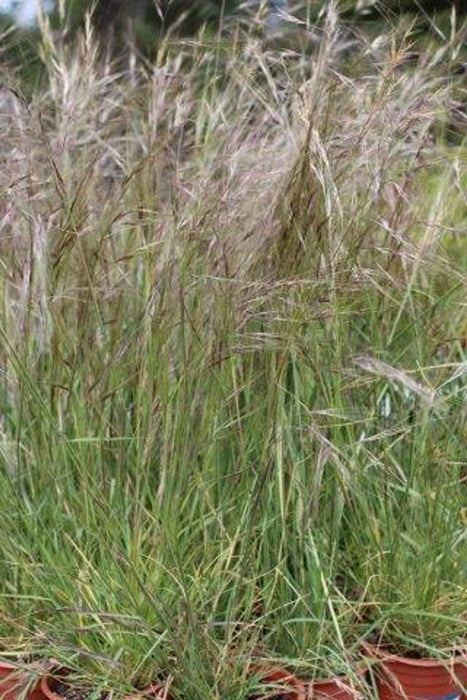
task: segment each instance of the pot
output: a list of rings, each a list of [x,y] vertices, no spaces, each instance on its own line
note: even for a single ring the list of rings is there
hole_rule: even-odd
[[[339,700],[357,700],[363,696],[363,692],[352,681],[350,677],[338,677],[313,681],[307,684],[307,694],[306,696],[308,700],[322,700],[326,699]],[[365,672],[359,672],[358,675],[363,678]]]
[[[386,652],[382,648],[367,645],[367,652],[374,658],[378,659],[379,663],[375,671],[377,688],[380,700],[461,700],[463,693],[467,684],[467,656],[463,655],[444,662],[439,660],[431,659],[413,659]]]
[[[301,681],[288,671],[280,667],[269,668],[260,666],[250,668],[251,673],[260,674],[262,682],[273,687],[277,686],[277,691],[271,689],[266,696],[256,696],[255,700],[306,700],[305,687],[302,681]],[[280,692],[282,687],[285,692]]]
[[[40,689],[40,684],[39,680],[31,682],[31,678],[26,671],[15,665],[4,662],[0,662],[0,696],[1,700],[18,700],[20,697],[26,700],[44,700]]]
[[[16,700],[24,687],[24,679],[15,666],[7,663],[0,663],[0,697],[4,700]]]
[[[153,684],[139,694],[129,696],[124,700],[140,700],[143,698],[150,698],[153,700],[170,700],[167,688],[162,684]],[[55,692],[51,687],[50,682],[54,678],[49,676],[44,676],[41,681],[42,700],[64,700],[63,696]]]
[[[142,698],[150,698],[153,700],[170,700],[168,686],[161,683],[152,684],[145,689],[140,695],[129,696],[126,700],[142,700]]]

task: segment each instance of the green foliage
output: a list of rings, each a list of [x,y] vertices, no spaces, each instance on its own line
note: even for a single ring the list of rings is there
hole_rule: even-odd
[[[76,682],[122,695],[160,678],[171,679],[173,698],[239,700],[256,691],[255,663],[282,663],[306,676],[353,672],[362,639],[376,633],[402,652],[416,648],[439,656],[463,642],[465,517],[465,249],[460,234],[465,222],[465,143],[447,143],[442,135],[458,85],[445,71],[463,38],[454,25],[449,40],[409,64],[410,37],[398,45],[399,33],[358,44],[351,73],[347,73],[347,41],[332,7],[323,21],[321,45],[315,47],[306,31],[298,35],[302,52],[271,49],[254,32],[226,37],[202,32],[193,40],[161,39],[153,62],[132,60],[117,69],[97,44],[90,26],[73,41],[41,24],[42,83],[27,101],[10,73],[2,95],[0,291],[0,633],[6,650],[51,656],[70,669]]]

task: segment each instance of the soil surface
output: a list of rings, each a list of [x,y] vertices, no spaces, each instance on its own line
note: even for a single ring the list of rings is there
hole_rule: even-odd
[[[93,689],[87,688],[81,688],[68,685],[58,680],[55,680],[50,683],[51,690],[56,694],[61,696],[65,700],[87,700],[93,696],[95,697]],[[107,700],[108,696],[105,694],[101,694],[98,700]]]

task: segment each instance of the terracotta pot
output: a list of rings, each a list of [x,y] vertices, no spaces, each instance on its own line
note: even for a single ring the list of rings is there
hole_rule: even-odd
[[[0,697],[3,700],[17,700],[20,696],[28,700],[43,700],[43,696],[40,689],[40,680],[31,682],[32,679],[27,670],[9,663],[0,662]]]
[[[261,676],[262,682],[271,686],[271,690],[264,696],[255,696],[255,700],[272,700],[277,697],[281,700],[306,700],[305,687],[302,681],[297,678],[287,670],[279,667],[269,668],[262,666],[255,666],[250,669],[251,673],[257,674]],[[285,692],[280,692],[282,687]],[[274,690],[277,685],[277,691]]]
[[[318,680],[311,682],[307,685],[307,699],[312,700],[321,700],[325,699],[340,700],[357,700],[363,696],[363,689],[359,689],[352,681],[350,677],[337,677],[328,679]],[[357,673],[363,682],[363,677],[366,671],[362,671]]]
[[[5,663],[0,663],[0,697],[4,700],[16,700],[24,686],[24,680],[21,674],[19,673],[17,668],[12,665]]]
[[[127,696],[126,700],[141,700],[141,698],[150,698],[153,700],[170,700],[170,697],[166,688],[161,684],[153,684],[143,691],[138,695]],[[41,680],[42,700],[65,700],[62,696],[52,690],[50,683],[53,678],[45,675]]]
[[[367,652],[374,658],[378,659],[379,663],[375,671],[378,693],[380,700],[456,700],[461,698],[467,682],[467,656],[463,655],[446,662],[432,659],[414,659],[400,656],[386,652],[378,647],[367,645]]]
[[[128,697],[127,700],[142,700],[142,698],[150,698],[153,700],[170,700],[170,696],[169,694],[168,687],[160,683],[152,684],[145,689],[141,694],[133,696]]]
[[[0,662],[0,696],[1,700],[17,700],[21,697],[27,700],[44,700],[40,689],[40,681],[31,682],[27,672],[12,664]]]

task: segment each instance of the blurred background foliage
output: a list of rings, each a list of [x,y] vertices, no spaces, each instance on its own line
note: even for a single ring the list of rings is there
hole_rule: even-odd
[[[70,41],[84,23],[87,15],[91,14],[96,33],[100,36],[102,49],[114,58],[128,54],[121,48],[131,46],[141,57],[154,58],[161,39],[169,34],[191,36],[203,29],[208,35],[218,36],[220,32],[231,32],[237,20],[247,26],[254,21],[259,32],[266,32],[268,13],[274,12],[274,8],[284,9],[308,26],[319,19],[330,0],[225,0],[48,0],[43,0],[52,28]],[[380,32],[400,24],[401,18],[406,18],[412,38],[422,37],[443,41],[443,31],[448,37],[453,13],[457,15],[457,21],[462,23],[467,13],[467,2],[463,0],[335,0],[343,26],[347,26],[350,32],[364,29],[369,35],[378,36]],[[16,74],[20,74],[22,89],[27,92],[37,86],[41,76],[41,65],[37,25],[15,26],[13,14],[6,11],[8,1],[0,5],[0,59]],[[10,7],[20,14],[22,9],[32,7],[35,0],[11,0]],[[296,31],[299,24],[283,22],[284,33]]]

